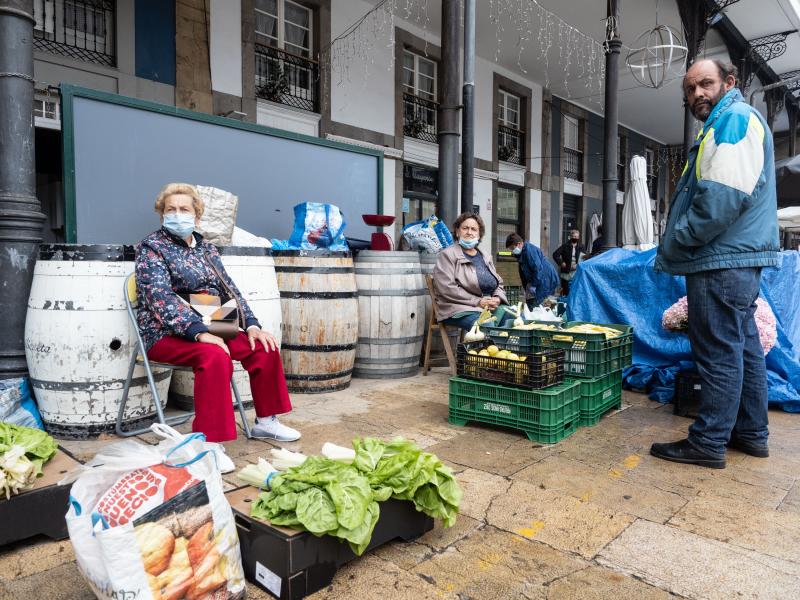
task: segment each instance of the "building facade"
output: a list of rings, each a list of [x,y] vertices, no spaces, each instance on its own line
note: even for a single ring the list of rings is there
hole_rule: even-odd
[[[438,118],[443,78],[439,32],[431,30],[423,20],[398,18],[371,28],[361,47],[337,48],[338,36],[375,5],[361,0],[178,0],[173,3],[154,0],[36,0],[35,56],[38,193],[46,213],[45,241],[64,239],[57,84],[69,83],[313,136],[380,149],[384,154],[384,213],[397,216],[393,236],[398,242],[404,225],[437,212]],[[541,246],[548,255],[564,241],[568,229],[578,228],[586,237],[592,215],[602,211],[602,116],[575,101],[553,95],[542,84],[479,54],[476,58],[475,97],[475,176],[473,205],[488,225],[484,247],[491,248],[508,280],[516,282],[516,264],[502,253],[506,236],[513,231]],[[622,117],[618,161],[620,211],[628,164],[635,153],[648,159],[649,187],[656,222],[665,211],[666,176],[663,167],[664,144],[626,127]]]

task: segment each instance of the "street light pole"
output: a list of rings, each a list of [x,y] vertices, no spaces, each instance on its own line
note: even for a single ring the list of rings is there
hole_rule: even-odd
[[[459,58],[460,40],[459,31],[460,25],[459,0],[442,0],[442,76],[443,90],[438,119],[439,165],[438,181],[439,201],[439,217],[449,228],[458,216],[458,187],[459,121],[458,117],[459,103]]]
[[[24,342],[24,326],[29,292],[44,220],[36,195],[33,109],[34,93],[33,64],[33,0],[0,0],[0,318],[3,324],[0,340],[0,379],[21,376],[27,373]]]
[[[463,78],[462,151],[462,177],[461,200],[461,212],[472,212],[474,191],[474,125],[475,121],[474,108],[475,41],[475,0],[465,0],[464,9],[464,69]]]
[[[616,213],[618,137],[618,82],[619,78],[618,61],[622,43],[618,34],[619,7],[618,0],[607,0],[607,17],[605,49],[606,56],[605,71],[605,105],[604,128],[603,187],[603,237],[602,246],[603,250],[616,247],[617,232]]]

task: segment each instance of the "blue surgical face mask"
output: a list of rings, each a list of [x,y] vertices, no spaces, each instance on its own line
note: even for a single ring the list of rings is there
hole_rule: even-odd
[[[458,238],[458,242],[461,247],[467,249],[471,249],[475,248],[478,244],[480,240],[476,239],[467,240],[463,238]]]
[[[194,215],[173,213],[164,214],[163,221],[164,228],[174,235],[183,239],[187,238],[193,231],[195,226],[195,220]]]
[[[512,254],[516,256],[521,254],[522,250],[522,248],[520,247],[514,247],[511,252],[512,252]]]

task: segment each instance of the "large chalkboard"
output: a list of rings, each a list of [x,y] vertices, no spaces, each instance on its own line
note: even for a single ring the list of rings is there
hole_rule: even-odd
[[[293,205],[304,201],[327,202],[339,206],[345,215],[347,236],[365,239],[374,229],[364,225],[360,214],[381,212],[382,206],[382,152],[357,147],[125,97],[64,85],[62,91],[67,241],[85,244],[108,243],[135,243],[160,226],[152,205],[158,192],[167,182],[183,182],[218,187],[239,196],[238,226],[262,237],[288,239],[293,225]]]

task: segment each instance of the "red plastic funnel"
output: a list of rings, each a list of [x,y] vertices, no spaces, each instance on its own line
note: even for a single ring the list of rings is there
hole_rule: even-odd
[[[365,214],[361,216],[363,220],[367,225],[381,227],[392,225],[394,223],[396,216],[386,215]]]

